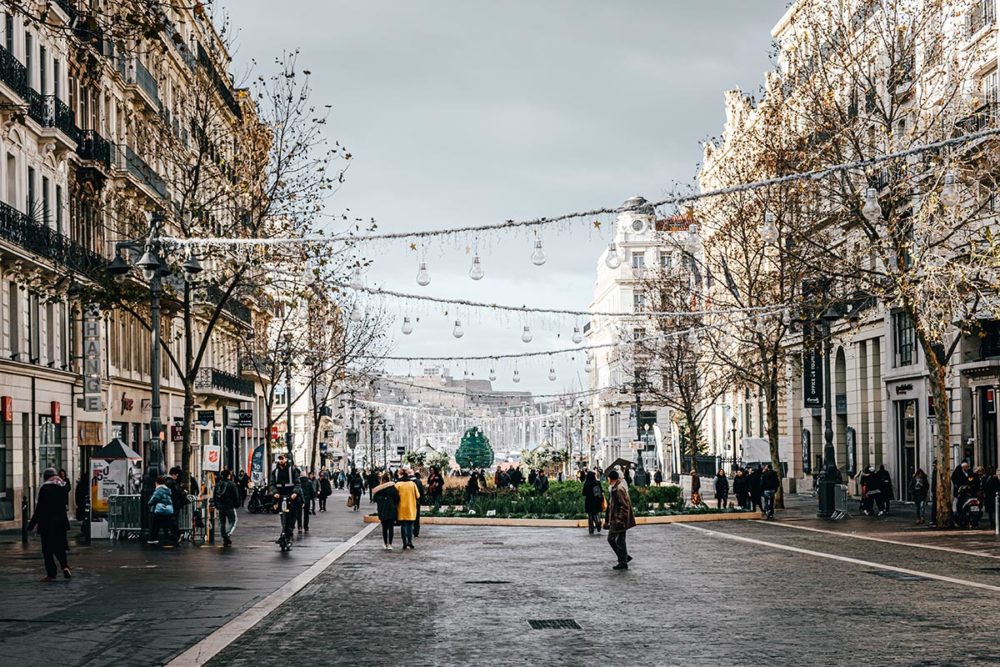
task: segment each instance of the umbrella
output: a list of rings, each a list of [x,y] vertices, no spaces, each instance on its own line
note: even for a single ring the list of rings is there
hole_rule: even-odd
[[[111,460],[132,459],[141,460],[142,456],[133,450],[118,438],[115,438],[91,456],[95,459]]]
[[[633,468],[636,465],[635,462],[631,461],[621,458],[617,459],[611,464],[605,468],[604,473],[605,475],[615,467],[620,467],[624,470]]]

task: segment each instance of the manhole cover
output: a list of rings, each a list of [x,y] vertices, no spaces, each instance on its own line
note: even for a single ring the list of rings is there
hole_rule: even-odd
[[[508,584],[512,583],[511,581],[503,580],[470,580],[462,583],[468,584],[479,585],[493,585]]]
[[[530,619],[528,622],[531,628],[536,630],[551,629],[583,629],[574,619]]]
[[[245,590],[241,587],[221,586],[196,586],[191,588],[191,590],[206,591],[211,591],[215,592],[224,591]]]
[[[505,544],[504,542],[494,542],[487,541],[482,543],[485,545],[501,546]]]
[[[898,581],[909,581],[913,582],[918,581],[927,581],[928,579],[921,576],[892,571],[872,571],[870,574]]]

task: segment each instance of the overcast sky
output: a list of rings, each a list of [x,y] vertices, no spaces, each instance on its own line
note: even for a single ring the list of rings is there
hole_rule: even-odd
[[[229,0],[225,4],[237,32],[235,72],[245,73],[251,58],[265,67],[284,49],[300,48],[300,65],[311,70],[316,103],[334,105],[328,132],[350,148],[355,160],[330,209],[376,219],[382,231],[448,228],[543,216],[618,204],[636,193],[653,200],[695,177],[703,139],[720,134],[724,120],[723,91],[736,87],[756,93],[769,66],[770,30],[783,13],[787,0],[423,0],[283,0]],[[592,296],[596,259],[607,239],[583,225],[543,233],[547,262],[542,268],[531,265],[532,238],[519,233],[478,239],[487,278],[475,283],[467,276],[475,238],[463,237],[430,242],[425,251],[433,279],[427,288],[414,283],[419,256],[403,242],[370,248],[375,263],[367,278],[370,283],[405,292],[506,304],[586,309]],[[569,347],[574,318],[542,319],[422,306],[387,299],[388,308],[394,315],[395,355],[487,355]],[[498,364],[498,388],[550,393],[585,386],[582,355],[554,357],[558,381],[547,380],[550,363],[545,357],[517,364],[523,381],[513,384],[511,362]],[[491,363],[452,364],[453,374],[487,377]],[[403,315],[421,319],[410,337],[398,333]],[[519,339],[525,323],[536,332],[529,346]],[[450,334],[458,315],[466,334],[460,341]],[[387,365],[389,372],[407,372],[406,365]]]

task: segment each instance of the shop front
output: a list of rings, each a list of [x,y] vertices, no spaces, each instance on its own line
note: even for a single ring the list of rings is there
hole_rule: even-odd
[[[910,501],[908,483],[919,467],[929,474],[933,459],[927,439],[930,433],[930,422],[934,417],[930,412],[925,381],[921,379],[910,379],[887,384],[891,409],[891,436],[894,441],[891,451],[893,457],[885,462],[892,476],[895,497],[905,501]]]

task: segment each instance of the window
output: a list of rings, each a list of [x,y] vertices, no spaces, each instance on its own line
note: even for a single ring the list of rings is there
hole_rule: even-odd
[[[32,35],[26,31],[25,36],[25,51],[24,62],[27,72],[27,82],[30,87],[33,81],[32,77],[33,69],[33,51],[34,47]]]
[[[56,311],[55,303],[46,303],[45,311],[46,315],[46,362],[51,368],[54,364],[56,351],[56,336],[57,332]]]
[[[30,217],[34,217],[36,196],[35,189],[35,171],[33,167],[28,167],[27,172],[26,205],[26,212]]]
[[[20,305],[20,295],[18,287],[14,282],[9,282],[9,296],[8,301],[9,315],[8,334],[11,359],[17,360],[21,351],[21,345],[22,335],[20,322],[21,318]]]
[[[633,292],[633,304],[635,312],[640,312],[645,310],[646,304],[645,294],[638,292]]]
[[[14,51],[14,21],[13,16],[9,13],[5,13],[4,16],[5,32],[4,36],[5,40],[5,47],[8,52],[13,55]]]
[[[28,305],[29,311],[28,316],[29,350],[29,363],[39,363],[41,349],[40,330],[40,299],[38,294],[29,294]]]
[[[62,457],[61,426],[53,422],[51,416],[41,415],[39,419],[39,468],[44,469],[50,467],[58,469],[63,468]]]
[[[639,342],[645,338],[646,334],[645,330],[641,328],[634,328],[633,331],[633,341]]]
[[[63,194],[61,185],[57,185],[55,189],[55,216],[56,230],[60,235],[64,234],[63,225]]]
[[[666,270],[671,270],[673,263],[673,257],[671,252],[663,251],[659,251],[659,260],[660,268]]]
[[[50,197],[49,193],[50,185],[49,177],[42,176],[42,209],[43,221],[46,226],[49,226],[50,214]]]
[[[0,505],[5,504],[9,504],[13,502],[10,486],[13,478],[13,457],[8,456],[8,443],[12,444],[11,425],[6,423],[0,422]]]
[[[895,366],[907,366],[914,364],[914,348],[915,334],[913,322],[905,312],[896,312],[892,314],[892,324],[894,343]]]
[[[631,256],[632,268],[637,269],[641,269],[645,268],[645,254],[642,252],[633,252]]]
[[[47,70],[46,66],[47,60],[47,50],[45,46],[40,46],[39,51],[39,89],[42,95],[47,95],[48,91]]]
[[[62,99],[61,82],[61,62],[57,59],[53,59],[53,93],[57,99]]]

